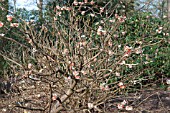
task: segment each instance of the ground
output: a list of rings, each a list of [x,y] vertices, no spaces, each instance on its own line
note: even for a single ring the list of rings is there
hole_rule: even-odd
[[[155,90],[145,90],[139,91],[135,93],[131,93],[123,96],[120,96],[114,97],[106,101],[105,107],[105,111],[109,113],[145,113],[169,113],[170,111],[170,93],[169,91],[161,90],[162,89],[157,90],[153,89]],[[1,96],[0,103],[0,110],[2,113],[15,113],[15,111],[23,113],[23,112],[23,110],[19,110],[20,108],[19,109],[11,110],[12,106],[9,105],[9,103],[14,99],[12,98],[17,98],[14,96],[15,97],[8,99],[10,98],[6,95],[7,96]],[[120,110],[117,109],[117,104],[123,102],[121,101],[125,100],[128,102],[127,105],[133,106],[133,110],[132,111]],[[37,112],[35,113],[43,113],[42,111],[40,112],[35,111]],[[5,112],[4,109],[4,108],[8,110]],[[34,113],[32,110],[30,113]],[[24,113],[28,113],[29,112],[24,112]]]

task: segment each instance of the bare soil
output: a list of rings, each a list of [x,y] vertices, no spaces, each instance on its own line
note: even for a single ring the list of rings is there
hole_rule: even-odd
[[[119,113],[117,112],[124,113],[170,113],[170,93],[169,91],[159,90],[145,90],[141,91],[137,91],[139,92],[129,94],[122,96],[113,97],[113,98],[106,101],[105,107],[105,111],[108,113]],[[10,102],[13,101],[14,97],[16,99],[15,94],[14,96],[9,98],[7,95],[2,97],[2,95],[1,94],[0,101],[0,112],[3,113],[23,113],[25,111],[20,109],[22,108],[16,108],[18,109],[12,108],[14,106],[10,106]],[[123,101],[124,100],[125,100],[128,102],[127,105],[133,106],[133,110],[131,111],[122,110],[118,110],[117,105],[119,103]],[[30,111],[30,113],[35,113],[33,112],[40,113],[44,113],[44,111]],[[6,109],[6,111],[3,110]],[[11,110],[14,109],[16,110]],[[27,113],[29,113],[28,111]]]

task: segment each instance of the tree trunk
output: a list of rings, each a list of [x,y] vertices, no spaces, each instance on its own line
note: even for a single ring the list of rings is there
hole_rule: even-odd
[[[168,19],[170,22],[170,0],[167,0],[168,4],[167,6],[168,10]]]
[[[41,23],[43,20],[43,0],[39,0],[39,3],[37,5],[39,9],[39,19]]]

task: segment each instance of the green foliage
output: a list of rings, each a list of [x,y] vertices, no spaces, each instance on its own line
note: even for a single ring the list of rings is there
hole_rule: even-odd
[[[137,71],[142,72],[143,70],[147,70],[140,76],[144,79],[147,78],[146,80],[150,82],[146,82],[148,83],[157,81],[161,77],[165,78],[170,77],[170,71],[169,73],[170,65],[170,49],[169,34],[167,33],[170,33],[169,28],[169,24],[166,20],[162,20],[158,18],[151,15],[151,13],[143,12],[145,13],[138,12],[140,13],[136,13],[127,19],[126,22],[119,27],[119,34],[120,38],[117,39],[120,44],[129,45],[135,48],[136,47],[141,46],[144,53],[139,56],[139,55],[132,54],[130,59],[129,57],[129,62],[132,62],[141,64],[142,62],[142,65],[135,68],[131,70],[127,69],[125,70],[124,74],[128,73],[130,71]],[[122,32],[125,31],[127,35],[122,35],[121,32]],[[138,44],[137,42],[142,42],[142,44]],[[159,34],[158,29],[161,29]],[[152,76],[151,78],[148,76]]]

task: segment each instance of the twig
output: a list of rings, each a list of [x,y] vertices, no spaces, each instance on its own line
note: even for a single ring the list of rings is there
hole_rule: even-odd
[[[11,59],[4,55],[3,56],[0,52],[0,56],[2,56],[6,59],[10,61],[19,66],[23,68],[23,66],[15,61]]]
[[[45,111],[45,109],[39,108],[32,108],[21,106],[17,105],[14,107],[16,107],[29,110],[36,111]]]
[[[52,89],[51,84],[49,84],[50,92],[50,97],[49,101],[50,99],[49,108],[49,113],[50,113],[52,105]]]

